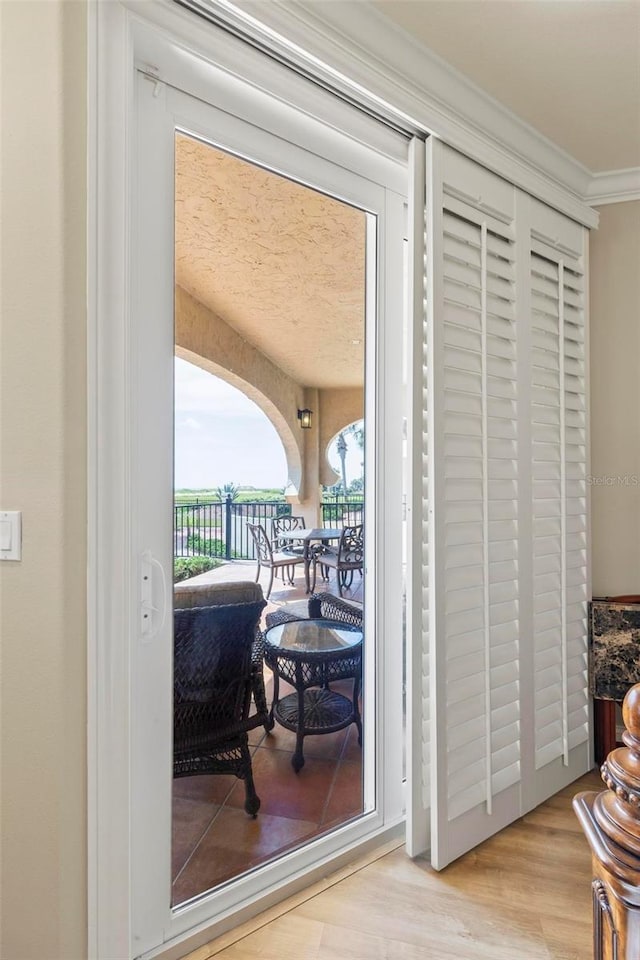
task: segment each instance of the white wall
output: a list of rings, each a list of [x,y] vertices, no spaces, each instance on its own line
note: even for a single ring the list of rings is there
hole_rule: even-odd
[[[36,1],[0,2],[2,110],[2,179],[0,188],[2,243],[0,378],[0,508],[23,510],[23,561],[0,564],[0,624],[2,651],[1,708],[1,839],[2,942],[0,956],[5,960],[80,960],[86,958],[86,842],[85,681],[86,525],[85,424],[86,8],[84,2]]]
[[[640,593],[640,201],[613,204],[600,207],[600,228],[592,233],[590,244],[591,278],[591,388],[592,560],[594,596]]]

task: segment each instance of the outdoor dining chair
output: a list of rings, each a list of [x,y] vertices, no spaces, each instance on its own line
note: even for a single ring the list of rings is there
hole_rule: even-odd
[[[346,526],[342,532],[337,548],[325,547],[322,551],[313,555],[313,570],[311,592],[315,590],[317,568],[318,564],[324,569],[334,568],[336,572],[336,580],[340,596],[342,597],[343,589],[350,587],[353,579],[353,575],[356,570],[362,574],[364,554],[363,524],[353,526]]]
[[[264,527],[260,524],[247,523],[247,527],[250,531],[254,541],[256,553],[257,567],[255,582],[259,581],[262,566],[270,570],[269,582],[265,597],[269,598],[273,584],[275,570],[282,570],[284,575],[285,569],[289,584],[294,585],[293,572],[296,565],[306,563],[305,557],[286,553],[274,550],[271,542],[267,536]]]
[[[287,554],[300,556],[304,556],[306,547],[305,542],[297,539],[293,540],[288,537],[280,537],[280,533],[286,533],[292,531],[305,529],[305,522],[304,517],[291,515],[281,515],[273,518],[271,522],[272,532],[272,548],[277,551]],[[282,577],[284,583],[285,572],[285,568],[282,568]]]
[[[305,550],[305,546],[304,541],[300,540],[280,539],[279,533],[305,529],[305,521],[303,516],[283,515],[272,518],[272,545],[274,549],[284,552],[302,556]]]

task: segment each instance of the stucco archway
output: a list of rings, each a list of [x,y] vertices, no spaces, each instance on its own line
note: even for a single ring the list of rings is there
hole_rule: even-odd
[[[237,388],[258,406],[273,425],[283,446],[287,463],[288,479],[286,493],[289,499],[299,498],[302,479],[302,460],[296,437],[286,419],[271,400],[256,387],[236,374],[210,359],[176,345],[175,352],[177,357],[190,363]]]

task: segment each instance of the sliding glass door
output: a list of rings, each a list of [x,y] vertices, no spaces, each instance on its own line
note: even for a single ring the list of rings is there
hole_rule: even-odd
[[[139,576],[139,602],[131,654],[133,920],[138,954],[227,912],[395,824],[402,818],[402,391],[392,388],[402,377],[402,281],[404,205],[402,164],[375,155],[355,172],[293,142],[271,132],[139,73],[137,80],[136,165],[131,338],[133,397],[131,546]],[[308,606],[311,579],[328,598],[317,611]],[[322,625],[306,640],[297,624],[311,614]],[[298,539],[279,521],[289,516],[300,523]],[[262,453],[259,430],[271,429]],[[284,618],[286,629],[266,633]]]

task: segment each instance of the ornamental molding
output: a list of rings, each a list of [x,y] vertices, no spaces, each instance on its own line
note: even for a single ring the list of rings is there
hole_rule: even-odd
[[[593,174],[585,198],[586,202],[593,206],[629,201],[640,200],[640,167],[610,171]]]

